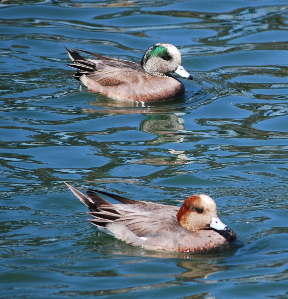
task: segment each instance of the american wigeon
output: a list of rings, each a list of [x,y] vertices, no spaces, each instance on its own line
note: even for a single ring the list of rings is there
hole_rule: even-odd
[[[91,92],[98,92],[111,98],[124,101],[147,102],[153,102],[169,100],[184,95],[185,89],[182,83],[169,75],[175,73],[185,78],[192,79],[192,77],[183,67],[181,63],[181,55],[178,49],[171,44],[159,43],[152,46],[147,50],[142,59],[141,64],[121,59],[105,57],[97,54],[82,50],[70,50],[65,47],[68,52],[69,56],[73,62],[70,66],[77,69],[74,78],[81,81]],[[86,59],[78,53],[80,51],[94,56],[98,59]]]
[[[136,201],[102,191],[89,189],[87,192],[88,196],[66,183],[75,196],[79,198],[89,209],[89,214],[94,217],[90,221],[100,229],[127,243],[147,249],[152,250],[158,250],[172,252],[197,252],[206,251],[215,248],[222,248],[227,246],[236,240],[236,234],[221,221],[218,216],[216,204],[208,195],[201,194],[188,197],[180,208],[175,206],[159,204],[152,202]],[[112,204],[108,202],[101,197],[97,193],[110,197],[122,203],[120,204]]]

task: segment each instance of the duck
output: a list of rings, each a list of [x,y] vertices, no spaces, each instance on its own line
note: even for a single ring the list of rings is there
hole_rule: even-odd
[[[138,246],[144,249],[164,252],[176,252],[195,253],[218,249],[228,248],[237,238],[235,233],[221,221],[218,215],[216,203],[212,198],[205,194],[192,195],[185,199],[181,207],[156,203],[155,202],[134,200],[104,191],[93,189],[88,189],[86,195],[67,183],[65,183],[72,192],[89,209],[89,213],[93,218],[88,220],[100,230],[112,235],[116,238],[134,246]],[[111,203],[105,200],[100,194],[111,198],[121,203]]]
[[[81,49],[71,50],[64,46],[72,62],[69,66],[77,70],[73,77],[80,81],[92,92],[97,92],[108,97],[116,100],[141,103],[166,101],[175,99],[184,95],[185,91],[184,85],[178,80],[170,75],[173,73],[188,79],[193,79],[191,75],[186,71],[182,65],[181,53],[174,45],[166,43],[157,43],[149,48],[145,53],[140,63],[130,61],[121,59],[107,57]],[[88,59],[83,57],[79,52],[86,53],[98,59]]]

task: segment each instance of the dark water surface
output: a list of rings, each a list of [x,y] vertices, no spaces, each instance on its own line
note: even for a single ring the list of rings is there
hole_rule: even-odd
[[[1,261],[0,266],[1,298],[276,298],[287,298],[288,249],[287,211],[288,105],[287,101],[288,39],[288,6],[286,0],[240,1],[124,1],[26,1],[1,0],[0,5],[1,93],[0,132],[1,154],[0,166],[1,216]],[[222,220],[237,233],[243,244],[224,251],[190,255],[154,253],[130,246],[98,231],[87,222],[86,208],[64,187],[64,180],[77,187],[95,187],[136,199],[179,205],[186,196],[197,193],[207,193],[216,200]],[[143,107],[114,101],[98,94],[90,93],[72,78],[73,71],[67,67],[69,59],[62,45],[72,48],[80,48],[115,57],[139,61],[147,48],[157,42],[169,42],[177,46],[183,54],[183,66],[194,76],[195,81],[182,80],[186,88],[186,94],[182,99],[168,103]]]

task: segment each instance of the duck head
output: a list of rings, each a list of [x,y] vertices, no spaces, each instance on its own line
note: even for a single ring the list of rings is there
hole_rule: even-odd
[[[176,216],[179,223],[185,228],[190,231],[197,231],[205,229],[212,229],[216,231],[226,239],[227,241],[232,242],[237,238],[234,232],[222,222],[218,216],[217,207],[215,201],[207,195],[203,194],[190,196],[186,199],[179,210]]]
[[[182,60],[180,51],[173,45],[164,43],[159,43],[152,46],[147,50],[142,59],[141,64],[143,69],[148,73],[153,76],[166,76],[172,73],[175,73],[183,77],[188,79],[192,79],[192,76],[186,71],[182,65]]]

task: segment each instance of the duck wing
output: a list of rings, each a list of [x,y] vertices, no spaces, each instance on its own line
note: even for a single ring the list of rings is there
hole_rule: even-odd
[[[117,71],[117,70],[122,71],[122,77],[120,74],[119,78],[123,78],[123,72],[124,70],[128,71],[132,69],[142,71],[141,64],[121,59],[113,58],[104,56],[84,50],[78,49],[71,50],[64,46],[69,56],[73,63],[67,65],[77,70],[74,76],[75,79],[80,80],[81,76],[86,75],[93,75],[97,74],[97,71],[100,71],[99,77],[103,80],[105,79],[104,73],[109,76],[110,80],[111,81],[111,73],[113,74],[112,79]],[[79,54],[79,52],[86,53],[99,59],[96,60],[88,59]],[[119,80],[118,84],[114,82],[108,82],[106,78],[104,86],[114,85],[119,85],[123,81]],[[94,80],[98,76],[93,76]]]
[[[108,224],[114,224],[114,228],[117,228],[117,223],[125,226],[136,235],[139,236],[153,235],[157,234],[165,229],[171,229],[176,225],[180,226],[176,218],[176,214],[179,208],[150,202],[132,200],[121,196],[109,193],[105,191],[95,190],[89,189],[87,192],[89,198],[94,202],[98,202],[100,196],[96,193],[99,193],[112,198],[122,203],[123,204],[102,204],[101,206],[97,205],[97,211],[91,211],[89,214],[93,216],[93,220],[89,220],[95,225],[104,227],[109,230]]]
[[[117,224],[125,225],[130,230],[137,236],[154,235],[164,230],[169,230],[174,229],[175,225],[182,228],[177,221],[176,214],[179,208],[177,207],[149,202],[139,201],[130,199],[104,191],[93,189],[87,189],[87,196],[69,184],[65,183],[77,198],[89,208],[89,214],[94,217],[89,221],[95,225],[105,228],[109,230],[108,225],[114,223],[117,229]],[[111,204],[99,195],[98,193],[109,197],[121,203],[122,204]]]

